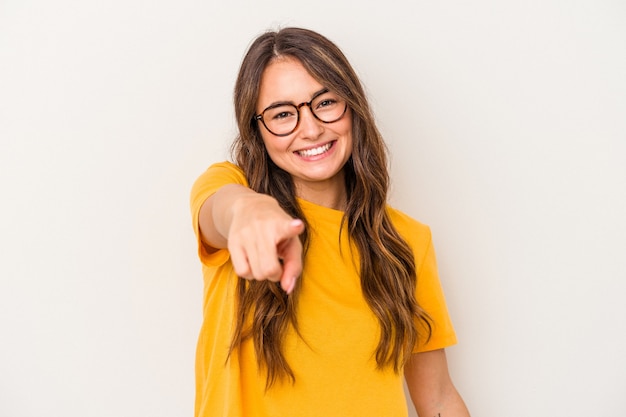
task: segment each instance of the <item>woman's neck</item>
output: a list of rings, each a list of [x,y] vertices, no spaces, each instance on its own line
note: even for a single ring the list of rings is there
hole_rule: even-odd
[[[333,178],[332,180],[319,182],[309,182],[295,181],[297,197],[318,205],[340,211],[345,211],[347,204],[347,196],[343,176],[340,178]]]

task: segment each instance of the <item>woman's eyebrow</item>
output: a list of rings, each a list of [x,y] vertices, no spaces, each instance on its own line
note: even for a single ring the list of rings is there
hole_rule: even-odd
[[[311,95],[311,101],[320,95],[329,92],[329,89],[325,87]]]
[[[292,101],[288,101],[284,100],[286,101],[279,101],[273,102],[268,105],[263,109],[267,109],[276,107],[284,105],[292,105],[296,106],[298,105],[294,102]],[[323,94],[329,92],[328,88],[324,87],[311,95],[311,97],[310,101],[314,100],[314,99]],[[297,103],[300,104],[302,103]]]

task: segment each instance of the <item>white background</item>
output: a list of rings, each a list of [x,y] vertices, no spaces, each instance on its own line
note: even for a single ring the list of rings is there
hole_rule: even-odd
[[[393,178],[392,203],[432,227],[444,286],[460,343],[448,351],[453,378],[475,417],[626,416],[626,3],[620,0],[460,1],[357,2],[350,0],[289,1],[95,0],[0,0],[0,416],[129,417],[192,416],[194,351],[201,318],[201,278],[188,211],[188,196],[192,182],[210,163],[225,159],[234,131],[231,91],[240,60],[252,38],[268,28],[295,25],[316,29],[338,43],[361,75],[390,148]]]

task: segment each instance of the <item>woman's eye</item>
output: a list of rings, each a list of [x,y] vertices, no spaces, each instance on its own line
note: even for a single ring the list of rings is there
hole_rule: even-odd
[[[278,120],[284,119],[289,117],[293,116],[293,113],[285,111],[278,113],[273,116],[273,119]]]
[[[336,101],[332,99],[324,99],[319,103],[317,107],[320,108],[327,107],[332,105],[336,103]]]

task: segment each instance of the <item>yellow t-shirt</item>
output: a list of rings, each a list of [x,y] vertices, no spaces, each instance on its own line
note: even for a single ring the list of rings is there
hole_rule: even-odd
[[[338,248],[338,239],[343,213],[302,200],[298,200],[309,223],[310,242],[305,261],[297,314],[301,337],[292,329],[286,334],[284,354],[295,374],[296,382],[280,381],[265,391],[266,374],[258,369],[252,342],[247,342],[228,359],[228,350],[234,326],[236,276],[233,271],[227,250],[206,251],[199,239],[198,220],[200,207],[207,198],[225,184],[234,183],[248,185],[243,172],[231,163],[225,162],[211,166],[194,184],[191,197],[192,215],[204,277],[204,319],[198,342],[196,364],[196,417],[406,417],[408,413],[402,385],[402,374],[395,374],[392,369],[377,370],[374,355],[379,336],[379,324],[362,295],[358,273],[358,259],[354,259],[345,225]],[[413,249],[418,273],[417,300],[434,320],[434,331],[428,343],[419,342],[414,352],[439,349],[456,343],[456,338],[448,313],[438,276],[430,229],[397,210],[388,208],[391,219],[397,229]]]

